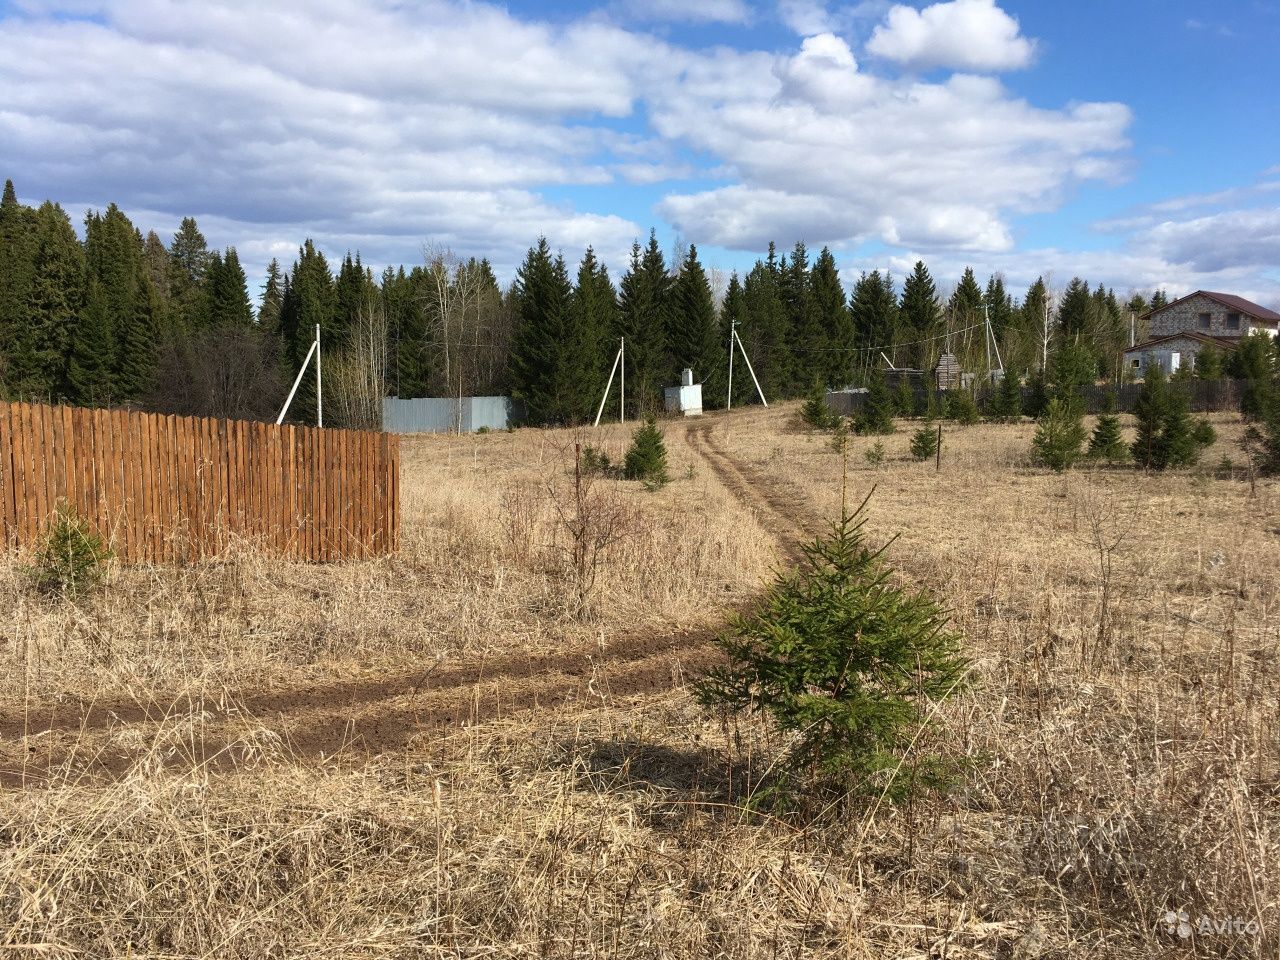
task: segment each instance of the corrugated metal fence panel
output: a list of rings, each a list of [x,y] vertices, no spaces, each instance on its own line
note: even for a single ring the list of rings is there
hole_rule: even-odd
[[[481,429],[502,430],[519,421],[521,414],[520,405],[508,397],[485,396],[457,398],[417,398],[413,399],[387,398],[383,400],[383,429],[390,433],[414,433],[469,432]]]
[[[393,550],[398,539],[398,486],[399,438],[387,434],[111,411],[0,403],[0,541],[27,546],[39,540],[61,503],[69,504],[108,542],[115,556],[126,562],[163,562],[216,555],[238,536],[273,552],[303,560],[359,558]]]

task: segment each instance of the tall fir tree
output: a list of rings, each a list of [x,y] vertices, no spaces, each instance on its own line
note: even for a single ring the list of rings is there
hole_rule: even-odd
[[[10,388],[18,395],[32,398],[59,399],[67,393],[66,364],[71,338],[82,309],[83,287],[83,252],[69,217],[59,205],[46,201],[36,213],[34,277],[28,300],[25,321],[18,329],[10,353]]]
[[[257,315],[257,323],[260,329],[268,333],[280,335],[280,322],[283,299],[284,278],[278,260],[273,258],[268,267]]]
[[[512,350],[513,395],[524,403],[529,422],[536,425],[563,425],[582,421],[590,404],[581,387],[583,360],[571,309],[571,288],[562,256],[552,257],[546,238],[542,236],[535,247],[530,249],[516,276],[518,324]]]
[[[1060,301],[1057,313],[1057,328],[1064,339],[1075,340],[1090,333],[1093,325],[1094,306],[1088,283],[1081,278],[1075,276],[1067,286]]]
[[[813,307],[819,331],[818,343],[820,350],[811,360],[815,372],[826,385],[834,387],[848,386],[853,380],[856,351],[854,326],[835,260],[829,248],[824,246],[815,261],[810,274]]]
[[[19,202],[13,182],[7,179],[0,200],[0,361],[9,356],[22,339],[21,327],[24,323],[35,275],[34,211]]]
[[[96,284],[91,292],[86,286],[86,303],[105,311],[105,328],[109,336],[109,351],[105,359],[111,372],[110,381],[105,390],[101,383],[92,383],[94,396],[82,400],[121,402],[140,399],[149,392],[156,359],[158,307],[143,258],[143,239],[116,204],[110,204],[104,214],[92,213],[86,216],[85,248],[85,276]],[[90,362],[81,357],[82,369],[93,369],[98,361]],[[79,331],[72,333],[73,349],[80,338]],[[102,332],[95,328],[88,339],[93,340]],[[97,329],[100,318],[95,318],[89,323]]]
[[[207,243],[194,218],[186,217],[182,221],[169,248],[170,307],[175,327],[192,330],[206,325],[204,282],[211,256]]]
[[[766,260],[758,260],[746,277],[744,287],[745,319],[739,330],[739,340],[750,359],[766,399],[787,397],[787,383],[789,355],[786,342],[788,327],[785,304],[781,294],[781,271],[774,243],[770,243]]]
[[[423,302],[418,293],[418,278],[401,267],[397,269],[389,267],[383,273],[381,286],[382,302],[388,325],[388,334],[392,356],[389,388],[394,395],[404,398],[428,397],[430,377],[434,351],[429,339]]]
[[[580,392],[584,396],[586,414],[592,414],[591,401],[597,399],[605,387],[609,366],[616,350],[613,332],[617,323],[617,294],[604,264],[597,259],[593,249],[589,246],[580,262],[569,308],[571,313],[572,327],[580,341],[578,366],[581,372]]]
[[[670,341],[677,374],[686,367],[692,369],[695,383],[701,383],[704,407],[724,407],[727,382],[724,356],[720,343],[719,328],[712,291],[704,269],[698,259],[696,245],[690,245],[672,289]]]
[[[941,313],[936,286],[924,262],[918,260],[904,282],[900,306],[901,325],[904,338],[913,343],[903,351],[906,365],[921,369],[931,364],[933,351],[930,342],[923,342],[934,336],[938,327]]]
[[[68,394],[78,403],[85,405],[102,405],[112,401],[114,338],[107,295],[101,283],[94,274],[87,271],[83,297],[84,305],[71,336],[67,370]]]
[[[789,258],[782,267],[781,290],[786,307],[788,358],[787,385],[789,394],[797,396],[810,389],[816,378],[825,381],[827,357],[825,337],[813,294],[811,273],[806,245],[797,241]]]
[[[860,351],[864,378],[867,370],[880,369],[883,365],[881,352],[893,358],[893,346],[900,338],[900,314],[897,296],[894,292],[891,277],[875,270],[863,274],[855,285],[850,302],[850,308],[856,343]]]
[[[291,376],[299,369],[315,339],[316,326],[320,327],[322,359],[334,356],[338,344],[334,338],[335,297],[333,279],[327,260],[310,239],[306,239],[291,270],[287,286],[282,296],[281,323],[285,355]],[[298,422],[315,422],[317,410],[314,374],[303,379],[289,415]]]
[[[1052,340],[1052,328],[1049,315],[1049,290],[1042,276],[1030,285],[1014,320],[1019,334],[1016,344],[1009,343],[1011,356],[1006,358],[1006,362],[1018,368],[1034,367],[1044,370],[1046,352],[1044,341],[1047,332]]]
[[[247,289],[246,277],[234,247],[229,247],[224,256],[215,253],[212,257],[205,280],[206,303],[205,314],[209,325],[219,327],[249,328],[253,322],[253,312]]]
[[[143,257],[146,275],[158,301],[157,331],[160,338],[167,339],[173,335],[175,328],[174,309],[172,303],[171,259],[168,250],[157,233],[151,229],[144,239]]]
[[[648,244],[642,251],[638,243],[633,244],[629,269],[622,278],[619,289],[618,334],[626,339],[627,394],[629,408],[641,415],[647,415],[657,408],[668,364],[667,340],[670,279],[667,274],[665,259],[656,239],[656,233],[651,232]]]
[[[997,344],[1002,344],[1014,313],[1012,299],[1005,287],[1002,276],[997,273],[990,276],[983,298],[990,321],[991,330]]]

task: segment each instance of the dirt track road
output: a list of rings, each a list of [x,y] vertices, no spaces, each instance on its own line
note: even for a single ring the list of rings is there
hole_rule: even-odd
[[[233,766],[254,752],[263,728],[277,732],[287,745],[286,753],[301,760],[363,756],[397,750],[420,734],[509,715],[541,706],[602,704],[611,699],[670,690],[714,662],[713,629],[626,637],[600,647],[407,670],[357,680],[282,689],[250,689],[217,701],[69,701],[32,703],[24,709],[0,710],[0,787],[37,788],[61,768],[86,777],[114,777],[129,769],[140,755],[157,745],[176,762],[200,761],[213,769]],[[796,497],[728,454],[717,435],[727,419],[711,418],[686,425],[686,441],[743,507],[754,512],[788,558],[794,558],[798,543],[813,533],[814,519],[798,514]]]

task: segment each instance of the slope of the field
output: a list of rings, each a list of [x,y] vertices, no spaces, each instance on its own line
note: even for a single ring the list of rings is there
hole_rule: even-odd
[[[405,550],[397,558],[327,567],[277,564],[246,549],[188,570],[114,570],[104,590],[74,604],[35,595],[15,559],[0,574],[4,646],[0,653],[4,946],[54,956],[1042,957],[1275,956],[1277,948],[1280,665],[1280,488],[1194,472],[1152,477],[1126,469],[1053,475],[1028,466],[1029,424],[947,430],[941,472],[907,457],[908,426],[884,440],[888,462],[872,468],[857,437],[847,466],[850,502],[873,490],[869,525],[907,581],[937,590],[965,633],[979,684],[940,712],[939,747],[970,764],[963,789],[906,807],[873,806],[810,824],[744,814],[737,803],[782,748],[757,722],[722,723],[694,707],[684,682],[713,658],[709,637],[840,510],[842,460],[783,407],[666,424],[673,482],[660,491],[598,479],[584,500],[593,523],[619,535],[603,552],[585,601],[571,559],[573,444],[592,442],[620,460],[627,433],[618,429],[425,438],[405,444]],[[1169,908],[1199,918],[1255,920],[1258,932],[1169,937],[1161,919]],[[1233,455],[1238,425],[1224,416],[1208,464]]]

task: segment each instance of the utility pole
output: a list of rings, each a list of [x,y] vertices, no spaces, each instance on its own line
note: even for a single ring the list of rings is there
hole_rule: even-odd
[[[625,336],[619,339],[621,344],[620,349],[621,367],[620,376],[620,424],[625,424]]]
[[[315,328],[316,369],[317,411],[317,426],[323,428],[323,405],[322,382],[321,341],[320,325],[316,323]]]
[[[733,371],[734,351],[734,340],[736,336],[736,320],[731,320],[731,333],[728,346],[729,351],[728,364],[728,388],[726,410],[731,410],[732,404]]]

